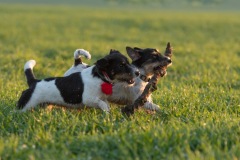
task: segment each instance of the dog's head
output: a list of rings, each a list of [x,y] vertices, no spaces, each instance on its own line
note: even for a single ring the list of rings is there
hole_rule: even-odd
[[[172,62],[170,58],[166,56],[161,54],[157,49],[149,48],[143,49],[135,47],[136,48],[126,47],[127,52],[129,56],[132,60],[132,64],[139,68],[141,72],[145,72],[143,74],[148,77],[153,75],[155,70],[160,69],[161,69],[164,74],[166,74],[166,69]],[[163,74],[162,76],[164,76]]]
[[[116,50],[112,50],[111,48],[109,55],[108,55],[101,59],[96,62],[96,66],[98,70],[103,77],[104,77],[105,81],[108,81],[112,83],[119,82],[126,82],[129,84],[133,84],[134,82],[134,78],[139,75],[139,71],[134,66],[130,64],[127,58],[118,51]]]

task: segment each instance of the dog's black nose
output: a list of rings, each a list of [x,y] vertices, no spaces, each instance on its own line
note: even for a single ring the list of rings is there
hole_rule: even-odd
[[[168,59],[168,62],[169,64],[173,62],[172,61],[171,59]]]
[[[138,76],[140,75],[140,72],[139,71],[135,71],[135,75]]]

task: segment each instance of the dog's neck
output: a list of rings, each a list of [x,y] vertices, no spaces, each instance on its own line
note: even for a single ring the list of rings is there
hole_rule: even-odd
[[[108,74],[104,71],[101,71],[97,66],[94,66],[92,70],[92,73],[94,77],[98,77],[99,78],[103,81],[110,84],[113,84],[113,81],[109,78]]]

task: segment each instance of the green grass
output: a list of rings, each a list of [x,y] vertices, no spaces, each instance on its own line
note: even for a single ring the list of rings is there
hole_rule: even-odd
[[[107,9],[69,7],[25,6],[4,5],[0,7],[0,103],[0,159],[240,159],[240,102],[239,98],[240,92],[240,21],[238,12],[233,13],[229,12],[222,13],[206,12],[183,12],[148,10],[129,10],[113,8]],[[34,72],[38,78],[45,78],[51,76],[61,76],[73,63],[73,53],[76,48],[83,48],[89,50],[92,55],[92,60],[85,62],[92,64],[99,58],[108,53],[111,48],[119,50],[126,55],[125,47],[130,46],[158,48],[162,52],[168,40],[172,43],[174,50],[173,65],[169,68],[167,77],[160,80],[157,91],[153,94],[154,102],[161,106],[161,112],[150,114],[143,110],[138,110],[132,118],[128,119],[121,114],[120,109],[117,105],[111,105],[111,115],[106,115],[99,110],[90,109],[76,110],[68,110],[61,108],[55,108],[51,110],[43,109],[38,109],[24,113],[20,113],[14,109],[22,91],[27,88],[26,82],[23,71],[23,64],[30,59],[35,59],[37,63]]]

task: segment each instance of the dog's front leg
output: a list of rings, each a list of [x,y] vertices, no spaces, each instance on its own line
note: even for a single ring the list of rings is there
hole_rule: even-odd
[[[108,113],[110,112],[110,108],[107,102],[103,101],[99,99],[98,103],[98,107],[102,109],[104,111]]]
[[[93,99],[91,99],[85,100],[84,104],[87,106],[96,107],[94,108],[99,108],[108,113],[110,112],[110,108],[108,103],[104,101],[97,97]]]
[[[144,105],[143,107],[146,109],[150,110],[159,111],[160,110],[160,106],[156,104],[155,105],[152,101],[152,99],[151,94],[147,99],[147,101]]]
[[[153,95],[149,95],[147,98],[147,102],[144,103],[143,108],[148,109],[146,110],[151,110],[156,111],[160,110],[160,106],[156,104],[153,103],[152,98],[151,96]],[[138,97],[135,97],[135,101],[137,98]],[[130,103],[132,104],[135,102]],[[137,96],[139,96],[138,94]]]

